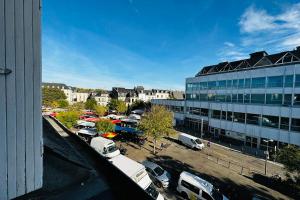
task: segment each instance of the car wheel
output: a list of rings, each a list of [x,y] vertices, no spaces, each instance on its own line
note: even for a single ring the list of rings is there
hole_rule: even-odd
[[[187,193],[185,192],[181,192],[181,197],[183,197],[185,199],[189,199]]]

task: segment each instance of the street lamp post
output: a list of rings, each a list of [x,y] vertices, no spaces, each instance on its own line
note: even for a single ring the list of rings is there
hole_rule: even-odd
[[[265,175],[267,175],[267,160],[269,156],[269,151],[268,146],[269,148],[269,142],[273,142],[273,140],[262,140],[267,143],[267,148],[265,160]]]
[[[201,120],[201,140],[203,136],[203,117]]]

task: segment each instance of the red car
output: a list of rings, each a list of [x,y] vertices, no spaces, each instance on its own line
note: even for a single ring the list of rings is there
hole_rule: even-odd
[[[96,122],[100,121],[100,118],[97,118],[92,117],[88,118],[83,119],[88,122]]]

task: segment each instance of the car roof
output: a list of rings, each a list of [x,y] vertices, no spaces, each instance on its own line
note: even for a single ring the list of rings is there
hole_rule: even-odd
[[[101,136],[96,137],[92,138],[91,142],[96,141],[102,142],[107,145],[109,144],[113,144],[115,142],[112,140],[108,139]]]
[[[111,163],[117,167],[127,175],[130,177],[135,176],[137,173],[138,172],[146,168],[141,164],[127,157],[122,155],[119,155],[110,159]]]
[[[180,135],[193,139],[200,139],[197,137],[193,136],[189,134],[184,133],[180,133]]]
[[[146,160],[142,162],[143,165],[149,168],[154,169],[157,167],[161,167],[160,166],[153,162]]]
[[[185,171],[183,171],[180,175],[181,179],[182,179],[192,184],[193,185],[198,187],[206,192],[210,194],[212,193],[213,185],[207,181],[197,176]]]

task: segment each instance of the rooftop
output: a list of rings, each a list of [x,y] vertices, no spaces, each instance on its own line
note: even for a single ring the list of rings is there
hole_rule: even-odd
[[[246,59],[229,62],[222,62],[218,64],[203,67],[195,76],[195,77],[212,74],[228,72],[246,70],[255,68],[266,67],[270,67],[278,65],[296,63],[300,63],[300,46],[299,46],[294,50],[290,51],[286,51],[274,54],[269,55],[267,52],[263,51],[255,52],[250,54],[250,58]]]

